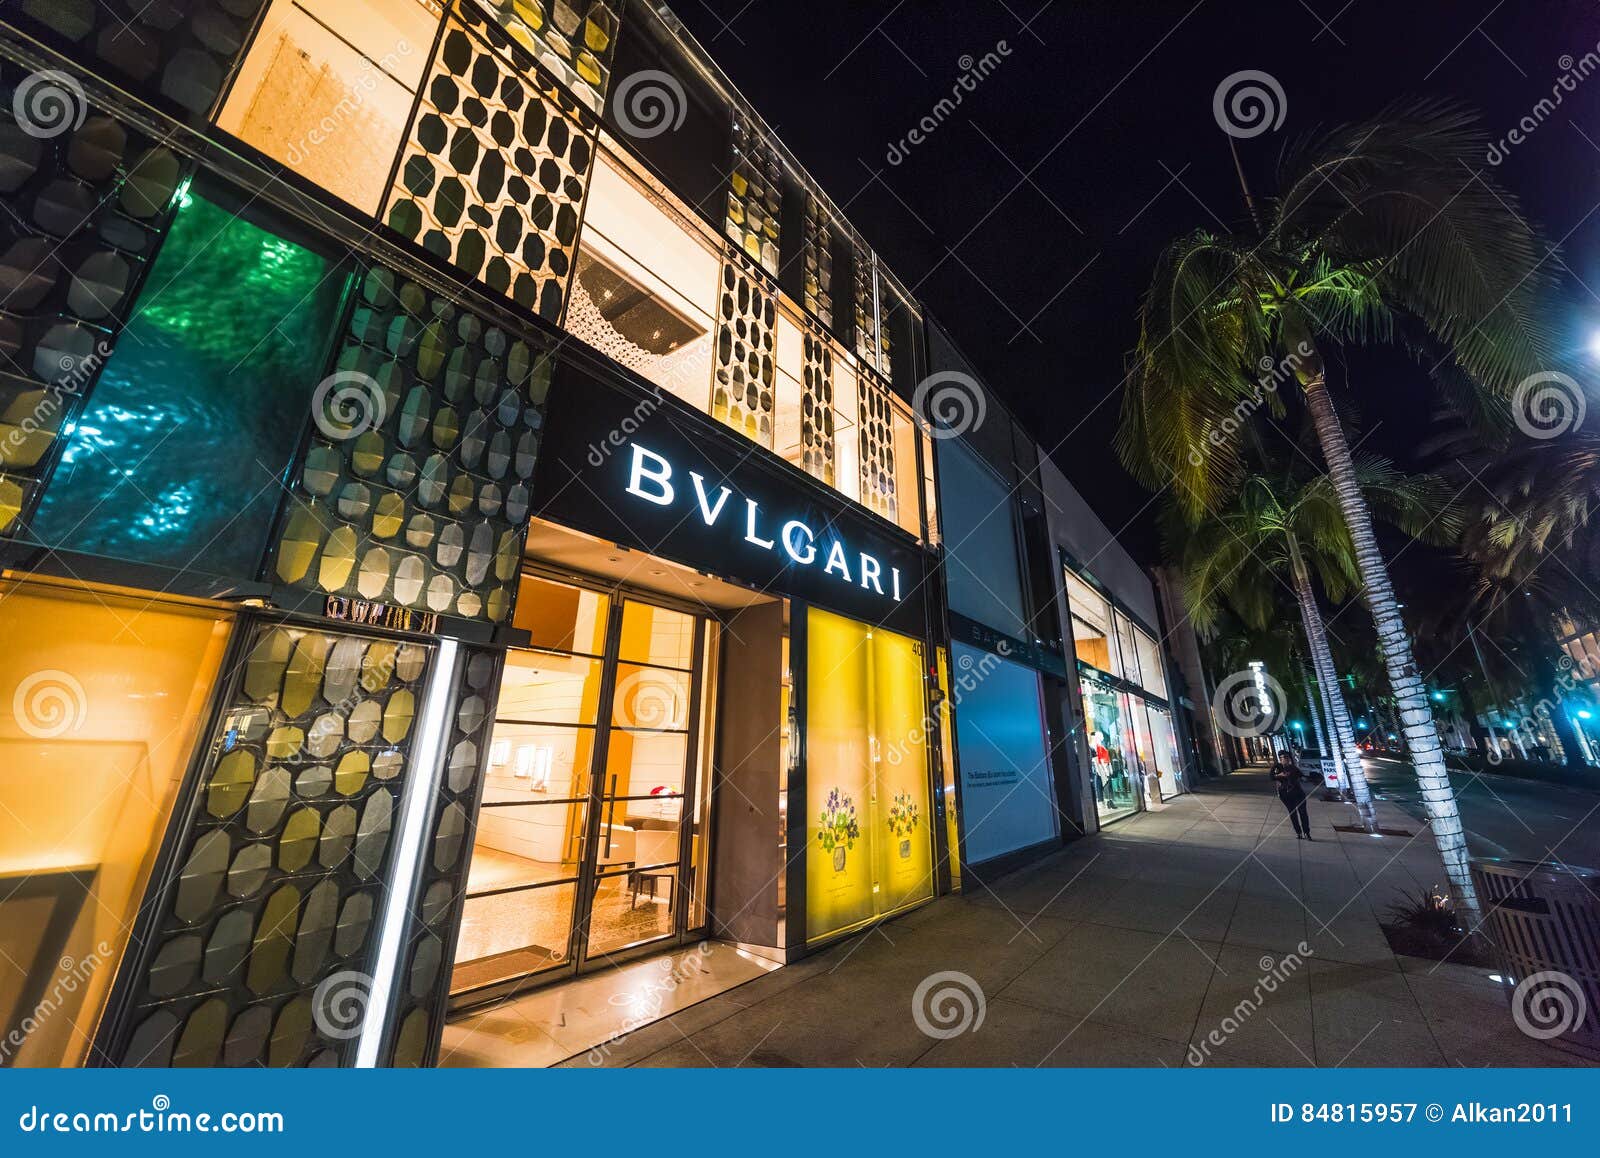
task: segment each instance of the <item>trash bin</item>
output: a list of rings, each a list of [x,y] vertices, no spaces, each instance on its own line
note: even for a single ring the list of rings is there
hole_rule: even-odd
[[[1506,976],[1515,987],[1511,995],[1511,1013],[1518,1028],[1528,1036],[1571,1048],[1590,1057],[1600,1057],[1600,871],[1548,862],[1473,857],[1470,865],[1485,917],[1484,930],[1499,948]]]

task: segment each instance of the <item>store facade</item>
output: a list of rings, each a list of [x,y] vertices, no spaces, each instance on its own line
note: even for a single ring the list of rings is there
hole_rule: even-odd
[[[1176,707],[1179,703],[1152,582],[1051,462],[1043,461],[1041,468],[1061,611],[1070,631],[1076,689],[1075,736],[1081,760],[1085,823],[1097,828],[1162,804],[1193,787],[1198,762]]]
[[[458,1011],[709,937],[782,963],[1028,857],[1083,832],[1090,794],[1045,484],[1048,463],[995,398],[984,428],[949,441],[911,410],[920,382],[965,361],[840,212],[658,4],[409,0],[209,0],[185,10],[21,4],[0,16],[0,153],[4,158],[0,332],[0,628],[12,646],[0,667],[0,909],[14,966],[0,971],[0,1065],[425,1065]],[[660,133],[635,121],[612,78],[667,75],[682,93],[681,115]],[[40,86],[65,94],[65,120],[30,119]],[[1157,696],[1138,677],[1149,749],[1158,744]],[[141,31],[114,51],[113,17]]]

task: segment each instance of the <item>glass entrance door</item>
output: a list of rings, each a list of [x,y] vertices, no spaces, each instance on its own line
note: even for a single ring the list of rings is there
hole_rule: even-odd
[[[514,625],[530,634],[530,646],[508,652],[468,882],[468,893],[454,967],[452,992],[498,991],[533,976],[575,971],[654,942],[670,942],[704,921],[703,906],[691,903],[706,860],[701,776],[708,697],[702,676],[714,626],[707,618],[608,592],[524,576]]]

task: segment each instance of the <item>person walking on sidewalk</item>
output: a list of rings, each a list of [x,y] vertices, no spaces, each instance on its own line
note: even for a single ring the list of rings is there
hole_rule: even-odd
[[[1280,800],[1288,811],[1298,839],[1311,840],[1306,794],[1303,776],[1291,753],[1287,751],[1279,751],[1272,775]]]

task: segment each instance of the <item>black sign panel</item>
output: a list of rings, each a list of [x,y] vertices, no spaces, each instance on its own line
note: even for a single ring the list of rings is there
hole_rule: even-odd
[[[737,447],[705,429],[709,420],[683,411],[681,403],[666,394],[628,393],[569,363],[562,363],[550,394],[533,498],[536,516],[779,595],[796,597],[862,621],[921,638],[925,632],[925,555],[915,544],[887,533],[841,497],[835,502],[797,480],[755,444]]]

